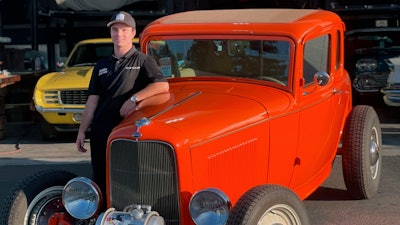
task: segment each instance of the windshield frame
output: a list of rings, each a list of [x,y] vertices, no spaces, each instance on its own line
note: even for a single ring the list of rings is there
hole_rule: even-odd
[[[141,46],[143,53],[149,54],[148,47],[150,42],[157,41],[185,40],[213,40],[211,39],[220,40],[235,40],[264,41],[286,41],[289,45],[289,50],[287,66],[287,82],[286,86],[273,82],[261,80],[247,78],[235,77],[209,77],[205,76],[197,77],[187,77],[167,78],[171,81],[180,81],[184,80],[197,81],[203,81],[207,80],[212,81],[224,81],[239,82],[252,83],[271,86],[290,92],[292,92],[293,88],[293,73],[294,69],[295,43],[292,38],[283,36],[265,35],[245,35],[241,34],[235,35],[222,35],[220,34],[216,35],[212,35],[208,34],[206,35],[162,35],[148,36],[146,39],[142,40]]]

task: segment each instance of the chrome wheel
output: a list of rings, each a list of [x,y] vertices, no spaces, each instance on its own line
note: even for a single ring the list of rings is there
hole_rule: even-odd
[[[256,224],[261,225],[272,225],[270,224],[277,225],[297,225],[301,224],[299,216],[293,208],[287,205],[283,204],[279,204],[274,206],[273,206],[265,212],[265,214],[261,217],[259,222]]]
[[[370,150],[370,165],[371,175],[372,179],[376,179],[377,176],[379,171],[380,158],[380,151],[381,151],[379,143],[381,143],[381,140],[379,140],[379,134],[376,127],[373,127],[371,135]]]
[[[38,194],[31,202],[26,213],[25,218],[24,224],[47,225],[50,217],[54,216],[54,212],[65,211],[64,207],[63,207],[61,198],[63,187],[61,186],[55,186],[47,189]]]

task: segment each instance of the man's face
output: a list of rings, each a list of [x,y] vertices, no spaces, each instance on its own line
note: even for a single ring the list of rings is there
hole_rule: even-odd
[[[134,37],[136,33],[135,29],[134,29],[130,26],[123,23],[116,23],[111,26],[110,32],[112,40],[115,46],[120,47],[128,46],[132,44],[132,40]]]

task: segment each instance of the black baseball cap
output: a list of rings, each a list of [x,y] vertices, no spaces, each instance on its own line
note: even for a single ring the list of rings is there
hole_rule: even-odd
[[[114,23],[123,23],[128,25],[135,29],[136,25],[134,18],[128,13],[123,11],[121,11],[119,12],[114,14],[111,18],[110,22],[107,23],[107,27],[111,27]]]

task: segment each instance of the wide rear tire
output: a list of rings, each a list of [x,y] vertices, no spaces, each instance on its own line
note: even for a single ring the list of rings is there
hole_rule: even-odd
[[[354,199],[368,199],[374,196],[378,191],[380,181],[382,166],[382,157],[381,153],[382,145],[382,141],[380,124],[378,116],[373,107],[365,105],[359,105],[354,107],[347,120],[342,139],[342,164],[344,180],[348,191]]]

